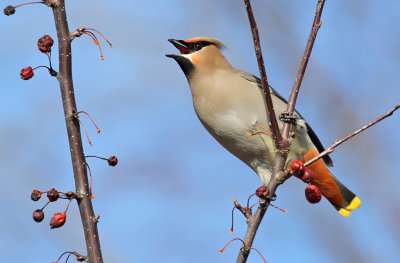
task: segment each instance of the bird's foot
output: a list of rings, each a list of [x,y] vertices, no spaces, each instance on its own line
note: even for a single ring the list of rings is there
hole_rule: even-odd
[[[284,122],[286,123],[295,124],[296,124],[297,118],[296,116],[291,115],[290,116],[288,112],[284,112],[280,114],[279,119]]]
[[[276,194],[272,194],[274,195],[270,198],[267,198],[271,200],[269,201],[275,201],[277,197],[277,195]]]

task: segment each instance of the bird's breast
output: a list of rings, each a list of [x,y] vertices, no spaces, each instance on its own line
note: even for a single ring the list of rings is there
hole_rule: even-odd
[[[196,113],[200,121],[212,136],[224,147],[230,152],[251,167],[255,160],[263,160],[263,162],[267,162],[274,157],[275,147],[272,139],[268,132],[254,124],[259,124],[263,126],[267,126],[266,114],[258,114],[259,110],[253,107],[258,105],[244,105],[238,100],[230,100],[233,99],[223,95],[219,96],[208,97],[199,96],[193,98],[194,105]]]

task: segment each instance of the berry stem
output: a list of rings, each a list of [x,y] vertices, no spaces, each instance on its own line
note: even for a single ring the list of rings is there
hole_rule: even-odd
[[[222,249],[219,249],[219,252],[223,253],[225,249],[226,249],[228,245],[234,241],[238,240],[242,242],[243,246],[246,247],[246,246],[243,240],[239,238],[235,238],[231,239]]]
[[[42,65],[40,66],[38,66],[34,68],[31,69],[34,70],[35,70],[42,67],[47,68],[50,72],[50,68],[46,66]]]
[[[76,117],[78,120],[80,124],[83,128],[87,138],[90,146],[94,145],[93,144],[90,139],[87,131],[81,120],[80,120],[78,115],[75,115],[78,117]]]
[[[84,156],[87,158],[91,158],[89,157],[101,159],[104,160],[108,160],[108,158],[105,158],[97,156]]]
[[[232,218],[231,222],[231,226],[230,233],[233,234],[234,222],[234,211],[236,207],[234,206],[232,209],[231,218]]]
[[[100,60],[104,60],[104,57],[102,51],[101,46],[97,38],[92,32],[88,31],[83,31],[83,34],[89,35],[93,40],[96,46],[97,45],[98,45],[100,52],[101,57]]]
[[[73,199],[74,198],[70,198],[67,206],[64,212],[65,215],[67,211],[71,202]]]
[[[250,195],[247,201],[247,207],[249,207],[249,203],[251,198],[255,195],[257,195],[255,193],[251,195]]]
[[[90,180],[89,187],[89,191],[91,198],[95,198],[94,197],[92,193],[92,175],[90,167],[88,163],[86,163],[87,168],[88,168]]]
[[[30,3],[25,3],[14,6],[14,8],[16,8],[26,5],[39,3],[37,4],[44,4],[44,2],[28,2]]]
[[[96,32],[101,35],[106,42],[110,45],[110,48],[114,47],[113,46],[109,40],[100,32],[97,30],[93,28],[86,28],[86,30],[92,30]]]
[[[51,58],[51,52],[47,52],[45,53],[47,56],[49,61],[50,69],[48,70],[52,69]]]
[[[80,113],[86,114],[90,119],[93,124],[96,128],[97,129],[97,133],[98,135],[101,131],[101,130],[96,124],[90,115],[91,114],[86,113],[88,112],[82,111],[77,112],[78,116]]]
[[[43,210],[50,202],[49,200],[40,210]]]

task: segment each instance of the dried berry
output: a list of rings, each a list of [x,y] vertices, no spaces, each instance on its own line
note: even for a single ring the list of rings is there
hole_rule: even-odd
[[[320,202],[321,198],[321,193],[319,189],[316,185],[310,185],[305,188],[305,194],[306,198],[310,203],[314,204]]]
[[[266,199],[265,198],[267,197],[268,193],[268,189],[264,186],[260,186],[256,191],[256,195],[260,198]]]
[[[44,218],[44,212],[40,209],[38,209],[34,211],[32,217],[33,215],[33,220],[37,222],[41,222]]]
[[[37,43],[39,50],[43,53],[47,53],[51,51],[51,48],[54,43],[54,41],[49,35],[45,35],[39,39]]]
[[[34,75],[32,67],[28,66],[30,67],[23,68],[20,73],[20,75],[23,80],[27,80],[33,77]]]
[[[107,160],[109,165],[112,166],[116,166],[118,164],[118,160],[116,156],[111,156],[111,158],[110,156],[108,160]]]
[[[64,225],[66,221],[66,214],[64,213],[58,212],[60,213],[55,213],[51,219],[50,223],[51,229],[56,228],[58,228]]]
[[[75,197],[75,193],[71,191],[69,191],[65,193],[66,197],[69,199],[71,199]]]
[[[41,192],[37,190],[33,190],[31,194],[31,199],[34,201],[38,201],[41,197]]]
[[[54,188],[51,189],[47,192],[47,196],[50,202],[53,202],[58,200],[59,196],[59,195],[58,191]]]
[[[4,14],[8,16],[11,15],[15,13],[15,9],[14,6],[9,5],[9,7],[8,5],[5,9],[4,7]]]
[[[309,183],[312,179],[313,181],[314,176],[312,170],[310,168],[306,167],[304,168],[304,172],[300,179],[304,182],[307,183]]]
[[[76,260],[80,262],[86,261],[87,258],[84,256],[80,255],[78,256],[77,256]]]
[[[304,172],[304,169],[305,167],[303,162],[299,160],[294,160],[291,164],[291,169],[294,175],[298,177],[301,177]]]

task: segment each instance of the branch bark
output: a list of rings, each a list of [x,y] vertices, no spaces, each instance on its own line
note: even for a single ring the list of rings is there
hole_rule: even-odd
[[[94,263],[102,263],[103,261],[100,246],[97,224],[93,209],[90,195],[85,156],[83,150],[79,122],[75,116],[76,112],[76,104],[75,100],[72,76],[71,45],[70,31],[69,31],[64,0],[53,1],[52,6],[57,33],[59,48],[59,73],[57,77],[60,87],[69,143],[75,181],[78,204],[80,212],[86,241],[87,251],[87,262]]]
[[[275,144],[277,147],[277,152],[274,169],[270,182],[267,187],[269,192],[266,200],[260,199],[260,204],[255,213],[252,217],[248,218],[248,225],[244,241],[244,245],[241,249],[237,259],[237,263],[242,263],[246,262],[258,228],[275,193],[279,185],[289,178],[289,174],[284,172],[284,165],[288,155],[290,147],[289,135],[290,127],[290,123],[284,123],[281,134],[278,127],[278,132],[274,131],[274,124],[273,120],[277,121],[276,118],[271,99],[269,106],[268,102],[271,98],[269,87],[266,78],[264,63],[262,58],[257,27],[249,0],[244,0],[249,19],[260,72],[265,95],[273,133],[275,136]],[[326,0],[318,0],[316,11],[312,27],[300,67],[288,101],[287,112],[290,117],[293,114],[299,90],[307,65],[316,36],[321,24],[321,20],[320,19],[325,1]],[[280,134],[277,136],[274,134]]]

